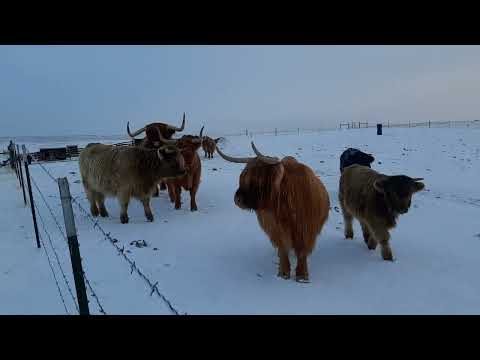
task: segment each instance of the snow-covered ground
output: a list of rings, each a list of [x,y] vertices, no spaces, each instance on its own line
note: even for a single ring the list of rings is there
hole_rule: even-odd
[[[212,159],[202,159],[202,180],[197,197],[199,212],[189,211],[189,195],[184,192],[182,210],[174,210],[165,191],[151,201],[156,221],[147,223],[140,203],[132,201],[129,208],[130,224],[122,225],[119,220],[119,206],[114,198],[106,201],[111,218],[99,219],[100,226],[112,236],[147,277],[158,284],[158,289],[180,313],[199,314],[480,314],[480,191],[478,178],[480,174],[480,128],[438,128],[384,129],[384,136],[377,136],[375,129],[335,130],[303,135],[257,136],[252,138],[261,152],[274,156],[292,155],[315,170],[328,189],[332,207],[328,221],[309,260],[311,282],[306,284],[277,278],[277,254],[261,230],[254,214],[238,209],[232,201],[243,165],[226,162],[217,155]],[[387,174],[401,174],[425,178],[426,190],[414,196],[411,211],[400,217],[397,228],[393,230],[391,243],[396,262],[384,262],[378,252],[368,251],[361,236],[360,228],[356,222],[354,241],[344,240],[342,217],[338,205],[339,156],[346,147],[356,147],[375,155],[374,169]],[[30,208],[24,206],[16,177],[3,167],[0,171],[1,214],[0,225],[0,314],[60,314],[65,313],[43,249],[35,248]],[[86,273],[107,314],[170,314],[169,309],[131,268],[86,216],[74,205],[81,253]],[[35,189],[34,196],[73,292],[74,288],[68,249],[39,194]],[[80,181],[77,161],[45,164],[54,177],[68,177],[72,194],[88,210],[89,206]],[[31,172],[57,218],[64,224],[57,186],[39,165],[32,165]],[[251,157],[250,137],[227,137],[224,147],[226,154]],[[68,311],[74,314],[75,308],[57,264],[46,235],[39,224],[44,242],[54,265]],[[91,313],[99,314],[95,300],[90,298]],[[144,240],[148,246],[139,248],[132,244],[136,240]]]

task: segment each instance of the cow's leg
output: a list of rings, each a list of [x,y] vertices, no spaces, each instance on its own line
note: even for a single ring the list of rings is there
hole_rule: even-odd
[[[278,276],[284,279],[289,279],[291,270],[290,263],[288,255],[288,250],[284,246],[280,245],[278,250],[279,262],[279,268],[277,276]]]
[[[145,215],[148,221],[152,222],[154,218],[152,212],[150,205],[150,198],[148,197],[146,197],[139,200],[143,203]]]
[[[153,192],[152,196],[155,197],[159,197],[159,193],[158,184],[155,184],[154,192]]]
[[[360,221],[361,226],[363,235],[364,241],[367,245],[370,250],[374,250],[376,248],[377,244],[377,243],[375,239],[371,234],[370,230],[368,226],[365,222]]]
[[[381,248],[381,250],[382,258],[387,261],[393,261],[393,256],[392,251],[390,247],[389,241],[390,237],[388,230],[379,228],[381,229],[371,229],[373,230],[373,234],[372,234],[376,241],[376,242],[380,244]]]
[[[207,158],[207,151],[204,151],[204,157]]]
[[[181,208],[181,186],[177,184],[175,184],[175,190],[174,188],[175,194],[175,209],[177,209],[177,210]]]
[[[95,195],[93,191],[85,189],[87,197],[88,201],[89,199],[90,206],[90,210],[93,217],[97,217],[99,215],[99,211],[97,207],[96,202]]]
[[[196,194],[198,189],[198,185],[194,185],[190,191],[190,201],[191,211],[196,211],[198,210],[196,202]]]
[[[126,224],[129,220],[128,216],[128,212],[129,197],[128,193],[122,193],[118,195],[118,200],[121,208],[120,219],[122,224]]]
[[[105,199],[105,196],[102,194],[97,192],[95,194],[97,206],[99,210],[101,218],[102,217],[108,217],[109,215],[107,211],[104,203]]]
[[[308,282],[309,278],[308,269],[307,255],[305,254],[296,254],[297,256],[296,277],[296,281],[301,282]]]
[[[353,234],[354,236],[353,229],[353,216],[341,205],[343,217],[344,219],[344,234],[346,239],[353,239]]]
[[[167,187],[169,195],[169,196],[171,203],[174,203],[175,201],[175,185],[169,182],[168,184],[167,182]]]
[[[160,190],[166,190],[167,188],[167,187],[164,181],[163,181],[161,182],[160,183]]]

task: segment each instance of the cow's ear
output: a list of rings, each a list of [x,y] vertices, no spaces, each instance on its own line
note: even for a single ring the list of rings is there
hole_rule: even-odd
[[[422,182],[417,181],[413,183],[413,191],[414,193],[422,190],[425,188],[425,184]]]
[[[385,185],[387,178],[383,178],[381,179],[377,179],[373,184],[374,189],[378,192],[381,193],[385,193]]]
[[[284,173],[284,167],[282,163],[279,163],[279,164],[275,166],[275,169],[276,173],[274,177],[273,185],[275,190],[278,191],[280,190],[280,186],[282,179],[283,181]]]

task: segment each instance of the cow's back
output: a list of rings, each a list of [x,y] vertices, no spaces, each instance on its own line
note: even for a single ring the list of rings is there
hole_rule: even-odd
[[[81,154],[79,160],[82,179],[91,189],[100,192],[115,196],[122,184],[129,184],[129,178],[136,177],[135,166],[136,158],[135,153],[142,151],[135,147],[115,147],[110,145],[98,144],[85,149]]]

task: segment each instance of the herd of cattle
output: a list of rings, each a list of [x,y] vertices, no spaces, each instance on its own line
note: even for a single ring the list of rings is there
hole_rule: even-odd
[[[330,207],[329,195],[324,185],[311,168],[290,156],[281,159],[264,155],[251,143],[255,157],[237,158],[225,154],[216,146],[220,138],[212,139],[203,135],[203,127],[198,135],[185,135],[174,140],[173,135],[185,129],[185,117],[184,113],[181,127],[177,127],[163,123],[152,123],[132,133],[127,123],[127,133],[135,142],[135,146],[121,147],[96,143],[88,144],[79,157],[80,173],[93,216],[109,216],[104,203],[105,197],[117,197],[121,207],[120,223],[128,223],[128,204],[132,197],[142,202],[147,220],[154,221],[149,199],[153,196],[158,195],[158,191],[168,189],[169,198],[178,210],[181,206],[181,188],[190,192],[190,208],[192,212],[198,209],[195,198],[201,179],[201,162],[197,150],[202,146],[206,157],[211,158],[215,150],[225,161],[247,164],[239,176],[239,187],[234,196],[234,203],[241,209],[255,212],[260,226],[270,239],[273,246],[278,249],[279,263],[278,276],[289,279],[291,271],[288,253],[293,249],[297,259],[295,280],[306,283],[309,279],[307,258],[313,250],[316,240],[328,218]],[[383,260],[394,260],[389,242],[389,230],[395,227],[398,216],[407,212],[410,208],[412,195],[425,187],[420,178],[413,178],[403,175],[389,176],[370,169],[375,157],[356,149],[349,148],[340,156],[339,202],[343,213],[345,238],[353,239],[353,217],[360,222],[365,243],[371,251],[380,244]],[[144,132],[145,139],[134,138]]]

